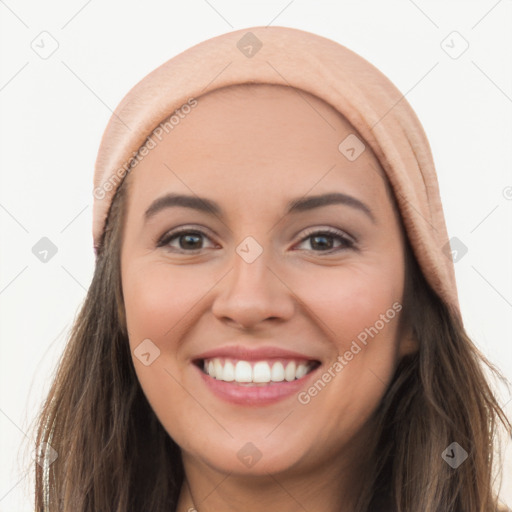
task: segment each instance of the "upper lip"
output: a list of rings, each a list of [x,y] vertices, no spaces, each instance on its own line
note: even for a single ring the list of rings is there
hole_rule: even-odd
[[[232,345],[230,346],[225,346],[209,350],[196,356],[194,360],[200,360],[209,359],[217,357],[222,357],[231,358],[248,361],[255,361],[276,358],[293,359],[318,361],[318,359],[308,355],[274,346],[268,346],[255,348],[251,348],[239,345]]]

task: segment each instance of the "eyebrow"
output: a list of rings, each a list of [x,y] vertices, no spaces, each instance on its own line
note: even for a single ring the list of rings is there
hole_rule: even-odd
[[[329,193],[320,195],[299,198],[290,200],[286,206],[286,211],[285,215],[308,211],[317,208],[335,204],[341,204],[349,206],[359,210],[366,214],[376,224],[375,217],[369,207],[357,198],[343,193]],[[155,200],[146,211],[144,215],[146,223],[152,217],[162,210],[173,207],[182,207],[189,208],[217,216],[222,217],[223,213],[221,208],[217,202],[206,198],[181,194],[169,193]]]

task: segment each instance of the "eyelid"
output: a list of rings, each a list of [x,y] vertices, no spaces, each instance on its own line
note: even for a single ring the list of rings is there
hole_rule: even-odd
[[[302,236],[301,242],[309,237],[314,234],[328,234],[333,236],[337,236],[344,239],[348,242],[352,244],[356,244],[357,240],[355,238],[344,231],[337,228],[327,227],[313,227],[307,229]]]

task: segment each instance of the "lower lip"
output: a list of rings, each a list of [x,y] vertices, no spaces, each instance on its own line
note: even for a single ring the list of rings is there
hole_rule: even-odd
[[[227,382],[213,378],[203,372],[203,371],[195,365],[194,366],[200,374],[204,382],[211,391],[218,397],[234,404],[254,406],[271,404],[279,401],[297,393],[303,389],[312,376],[316,373],[320,366],[316,368],[301,378],[293,381],[273,382],[266,385],[241,385],[234,382]]]

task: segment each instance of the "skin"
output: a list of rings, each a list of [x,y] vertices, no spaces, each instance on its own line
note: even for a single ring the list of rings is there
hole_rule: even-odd
[[[295,395],[271,405],[251,407],[231,404],[216,397],[203,383],[192,361],[199,353],[228,344],[251,346],[273,345],[307,354],[323,362],[319,375],[350,348],[352,341],[404,296],[404,234],[385,185],[383,169],[369,147],[352,163],[338,149],[339,143],[355,129],[329,105],[309,94],[280,86],[261,85],[251,90],[227,88],[198,98],[198,105],[128,175],[129,191],[121,254],[122,283],[130,345],[137,375],[150,404],[167,432],[181,448],[188,486],[183,486],[178,511],[184,512],[195,504],[198,511],[297,511],[350,511],[364,481],[363,477],[372,430],[369,418],[378,406],[402,355],[418,349],[406,331],[399,331],[400,312],[306,405],[299,403]],[[223,218],[183,207],[166,208],[144,223],[144,213],[153,201],[170,191],[214,199],[224,211]],[[285,205],[290,199],[336,191],[348,194],[367,204],[376,222],[359,209],[339,203],[285,216]],[[205,232],[190,247],[182,235],[157,248],[157,239],[180,225]],[[264,250],[250,265],[235,250],[248,235],[252,236]],[[161,351],[160,355],[147,367],[132,352],[148,337]],[[261,459],[250,468],[241,463],[236,453],[249,441],[261,452]],[[304,232],[317,232],[330,227],[355,238],[355,248],[334,237],[321,240]],[[334,251],[327,256],[321,242],[330,244]]]

